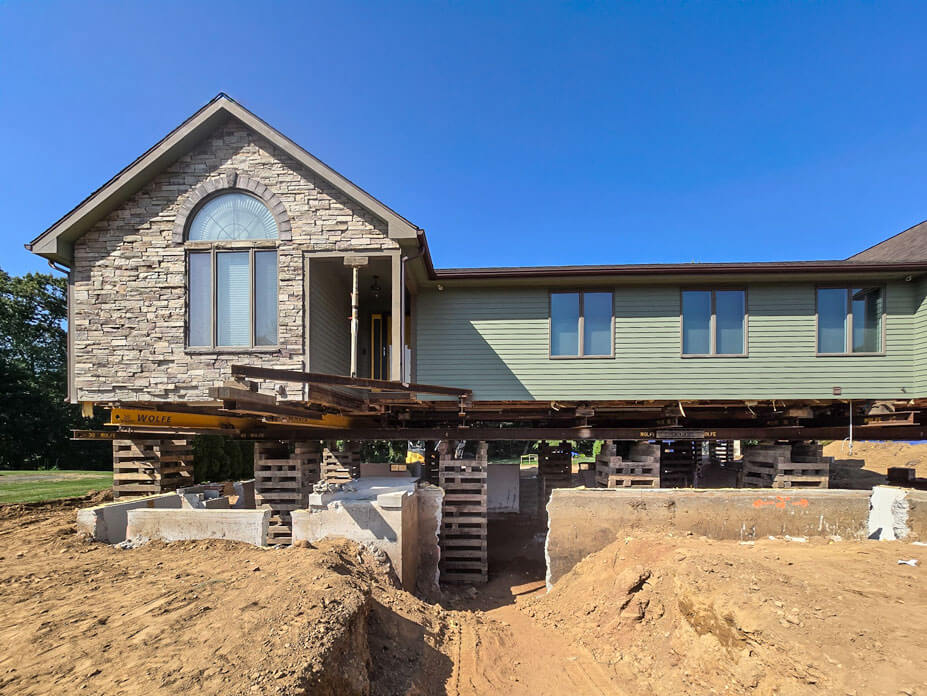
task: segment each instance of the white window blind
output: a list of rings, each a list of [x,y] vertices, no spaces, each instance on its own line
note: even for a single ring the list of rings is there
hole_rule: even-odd
[[[216,254],[217,276],[217,344],[221,346],[247,346],[251,344],[250,325],[250,273],[248,252],[224,252]]]

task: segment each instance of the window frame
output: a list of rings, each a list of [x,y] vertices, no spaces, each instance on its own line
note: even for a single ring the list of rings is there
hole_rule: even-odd
[[[679,335],[680,355],[681,359],[722,358],[749,358],[749,296],[748,287],[743,285],[713,285],[711,286],[684,286],[679,289]],[[742,291],[744,296],[743,333],[743,351],[739,353],[717,353],[716,291]],[[684,329],[683,296],[684,292],[709,292],[711,299],[711,312],[709,325],[710,353],[684,353]]]
[[[615,288],[569,288],[567,289],[548,290],[548,360],[582,360],[615,359]],[[579,311],[577,327],[578,331],[578,355],[553,355],[552,350],[552,297],[556,294],[579,294]],[[603,355],[584,355],[585,293],[596,294],[609,294],[611,298],[611,307],[609,328],[610,344],[610,353]]]
[[[216,191],[200,200],[187,217],[183,234],[185,268],[184,273],[184,297],[185,303],[184,326],[184,349],[186,353],[246,353],[277,352],[281,351],[280,330],[280,226],[278,221],[278,235],[276,239],[216,240],[200,240],[192,241],[187,238],[190,226],[203,206],[210,201],[227,193],[241,193],[251,196],[268,208],[268,203],[249,191],[238,188],[224,188]],[[228,346],[217,344],[218,328],[217,253],[248,252],[249,266],[249,341],[248,345]],[[275,293],[277,312],[277,326],[276,339],[274,345],[255,345],[255,303],[256,299],[255,274],[255,252],[271,251],[275,253],[277,267]],[[210,345],[190,345],[191,281],[190,274],[191,268],[190,255],[206,253],[210,254]]]
[[[887,326],[887,283],[875,283],[867,284],[863,282],[853,284],[829,283],[816,284],[814,288],[814,310],[815,324],[814,329],[815,351],[815,357],[882,357],[886,356]],[[861,287],[879,288],[882,296],[882,311],[879,318],[880,322],[879,334],[880,338],[880,351],[874,352],[852,352],[853,323],[852,310],[852,290],[854,285]],[[846,301],[846,316],[844,343],[844,352],[835,353],[825,352],[820,353],[818,291],[824,289],[840,289],[845,291]]]

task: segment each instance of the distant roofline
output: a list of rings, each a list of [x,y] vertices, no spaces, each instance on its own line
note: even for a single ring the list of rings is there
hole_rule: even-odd
[[[915,229],[927,223],[927,219],[909,227],[889,237],[866,248],[847,258],[848,261],[865,255],[869,252]]]
[[[414,239],[421,229],[323,162],[223,92],[220,93],[111,178],[26,245],[26,249],[53,261],[68,265],[71,260],[67,246],[84,233],[93,224],[172,162],[202,137],[203,132],[210,132],[226,117],[234,118],[291,156],[301,164],[381,219],[388,225],[390,237],[396,239]]]
[[[927,261],[853,261],[873,249],[924,224],[915,225],[844,260],[768,262],[641,264],[455,268],[435,269],[425,232],[294,142],[224,93],[219,94],[77,205],[27,245],[27,249],[52,261],[70,265],[70,244],[125,197],[164,167],[203,132],[211,130],[222,116],[235,118],[277,146],[387,223],[390,237],[396,239],[417,240],[427,276],[431,281],[446,280],[672,275],[719,275],[797,273],[894,272],[927,272]]]

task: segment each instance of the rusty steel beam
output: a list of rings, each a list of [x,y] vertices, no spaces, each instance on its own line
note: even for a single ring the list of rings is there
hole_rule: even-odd
[[[392,391],[417,392],[440,395],[460,396],[472,394],[471,390],[461,388],[401,382],[318,373],[310,373],[290,370],[241,365],[232,365],[231,370],[234,376],[312,384],[323,384],[381,391]]]

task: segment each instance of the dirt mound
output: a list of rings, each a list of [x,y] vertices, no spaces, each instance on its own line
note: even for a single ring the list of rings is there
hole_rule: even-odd
[[[927,646],[927,585],[923,570],[896,563],[923,549],[899,542],[839,543],[762,540],[750,545],[692,537],[652,536],[620,540],[582,561],[546,595],[525,600],[521,609],[568,639],[588,649],[599,663],[610,664],[630,694],[674,693],[793,694],[823,693],[872,694],[921,693],[927,684],[921,658]]]
[[[834,441],[824,446],[824,456],[834,457],[834,463],[831,469],[830,486],[842,488],[867,488],[885,483],[888,467],[908,467],[917,469],[918,476],[927,477],[927,443],[916,443],[885,441],[854,441],[851,455],[848,441]]]
[[[0,508],[0,656],[0,692],[22,694],[148,694],[152,693],[261,694],[392,694],[439,693],[451,671],[451,661],[440,652],[444,627],[443,612],[398,589],[384,565],[368,550],[346,541],[325,542],[317,548],[263,549],[225,541],[153,543],[129,551],[77,539],[73,507],[52,506]]]

